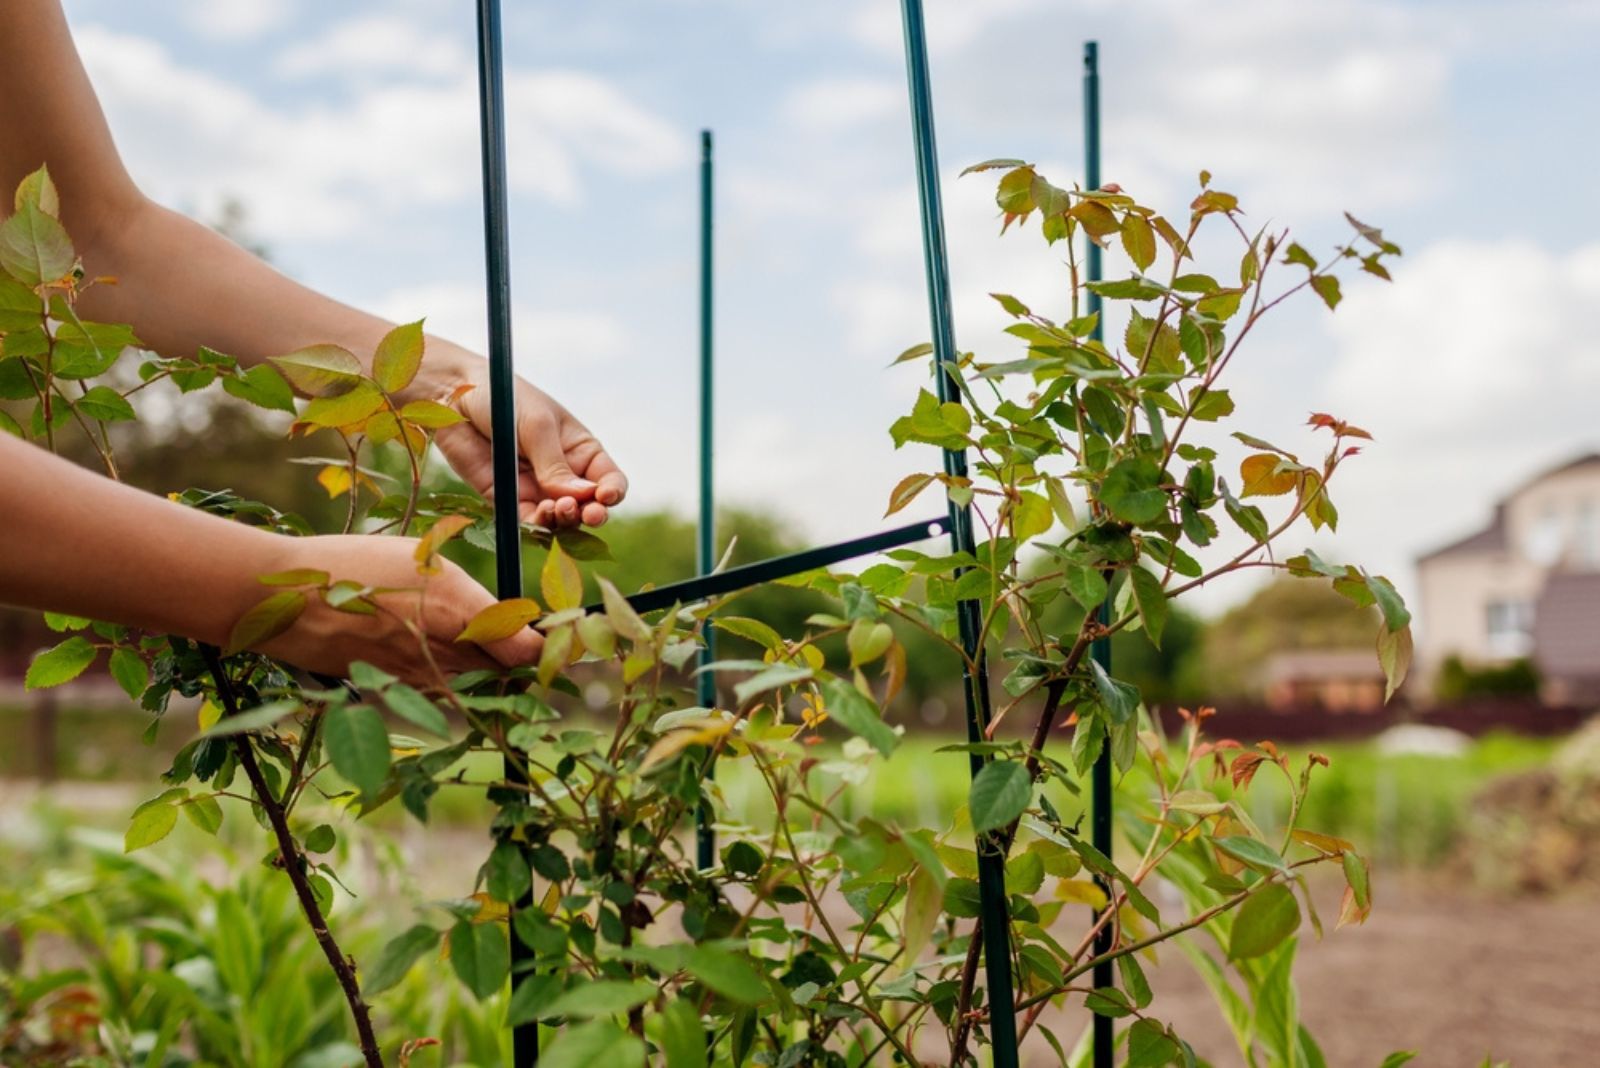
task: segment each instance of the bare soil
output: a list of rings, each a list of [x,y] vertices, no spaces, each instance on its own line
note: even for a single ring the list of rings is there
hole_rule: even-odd
[[[1379,881],[1374,912],[1364,926],[1329,933],[1321,943],[1305,941],[1296,965],[1302,1018],[1320,1043],[1330,1068],[1375,1068],[1389,1052],[1406,1048],[1420,1052],[1413,1066],[1476,1066],[1488,1055],[1521,1068],[1572,1068],[1600,1065],[1600,898],[1492,898],[1414,878]],[[1219,1068],[1244,1064],[1209,992],[1178,954],[1169,952],[1151,976],[1163,1014],[1198,1051]]]

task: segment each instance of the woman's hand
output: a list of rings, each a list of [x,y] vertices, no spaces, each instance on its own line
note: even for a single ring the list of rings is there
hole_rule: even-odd
[[[519,377],[516,381],[516,437],[520,459],[519,515],[522,520],[546,527],[599,526],[608,519],[608,511],[625,497],[628,481],[591,431],[552,397]],[[492,497],[491,404],[487,361],[430,336],[422,373],[412,391],[454,406],[467,421],[438,431],[435,441],[457,474],[487,498]]]
[[[310,593],[308,606],[289,629],[256,647],[258,651],[311,671],[344,678],[352,661],[364,661],[420,687],[437,687],[454,674],[473,669],[503,669],[533,662],[542,647],[542,637],[531,628],[486,646],[455,640],[469,621],[496,600],[456,564],[435,556],[433,573],[419,574],[413,538],[334,535],[286,539],[280,570],[309,569],[325,572],[335,581],[351,580],[366,586],[394,590],[374,597],[380,607],[375,615],[358,614],[329,607],[317,593]],[[272,591],[263,585],[263,597]]]

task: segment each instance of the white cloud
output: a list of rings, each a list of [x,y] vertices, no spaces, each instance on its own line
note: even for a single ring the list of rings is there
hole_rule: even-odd
[[[185,21],[195,30],[203,35],[224,40],[248,39],[260,36],[283,25],[295,14],[297,5],[291,0],[188,0],[184,15]]]
[[[880,78],[855,77],[851,78],[825,78],[799,85],[788,92],[780,108],[788,121],[814,131],[836,131],[879,122],[886,118],[900,116],[907,106],[905,85]]]
[[[478,196],[477,84],[469,72],[437,84],[406,82],[362,86],[337,102],[277,107],[230,82],[176,61],[156,40],[88,25],[77,30],[77,41],[135,177],[160,200],[210,211],[225,194],[241,198],[270,240],[327,239],[358,233],[382,214]],[[676,167],[688,156],[675,128],[598,75],[575,70],[511,70],[506,79],[511,189],[567,204],[582,201],[584,174],[591,169],[642,177]]]
[[[343,75],[395,72],[435,76],[460,74],[469,69],[470,58],[456,40],[425,29],[415,20],[388,14],[375,14],[342,21],[320,36],[298,42],[281,53],[274,62],[275,71],[286,77],[299,78],[327,74]]]
[[[577,308],[534,307],[514,302],[512,332],[519,371],[537,381],[574,369],[584,369],[613,362],[631,347],[627,329],[618,321],[605,313]],[[373,312],[396,321],[411,321],[426,315],[428,331],[480,352],[486,351],[487,331],[486,297],[483,287],[448,281],[410,285],[390,291],[372,303]]]

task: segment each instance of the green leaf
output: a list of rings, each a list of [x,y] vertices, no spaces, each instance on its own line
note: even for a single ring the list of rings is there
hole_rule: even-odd
[[[1364,580],[1383,616],[1385,626],[1392,631],[1397,631],[1408,626],[1411,620],[1411,614],[1391,582],[1384,577],[1363,574]]]
[[[1169,609],[1168,598],[1159,578],[1152,572],[1140,566],[1133,566],[1128,572],[1134,599],[1142,624],[1153,646],[1159,648],[1163,631],[1168,617]]]
[[[702,944],[692,947],[685,960],[686,969],[709,988],[725,998],[744,1004],[754,1004],[765,998],[767,989],[761,975],[746,957],[715,946]]]
[[[1387,1056],[1379,1068],[1400,1068],[1414,1059],[1418,1054],[1414,1051],[1395,1051]]]
[[[145,806],[136,811],[125,834],[124,852],[130,853],[156,843],[168,835],[176,824],[178,813],[176,804],[170,802]]]
[[[782,653],[786,647],[781,635],[767,623],[751,618],[732,616],[718,616],[711,621],[716,628],[761,646],[765,649],[775,653]]]
[[[873,662],[887,651],[894,641],[893,629],[885,622],[858,618],[852,625],[847,635],[847,647],[850,654],[850,667],[856,667]]]
[[[59,221],[42,211],[36,203],[27,202],[0,225],[0,267],[24,285],[33,286],[60,281],[73,270],[76,256],[69,237]]]
[[[1154,521],[1166,512],[1167,494],[1159,488],[1161,471],[1153,461],[1140,457],[1130,457],[1119,462],[1107,474],[1101,485],[1099,496],[1100,501],[1112,515],[1124,522],[1137,525]]]
[[[308,601],[305,593],[299,590],[283,590],[264,599],[244,614],[235,625],[230,636],[227,652],[231,654],[255,647],[281,634],[291,627],[307,606]]]
[[[117,648],[112,651],[109,660],[109,670],[113,678],[131,699],[138,700],[147,688],[149,680],[149,670],[144,660],[134,651],[128,648]]]
[[[452,967],[465,986],[481,1001],[497,993],[506,979],[509,967],[509,952],[507,940],[499,925],[494,923],[474,924],[468,921],[460,921],[451,930],[449,936],[450,959]]]
[[[1012,514],[1013,535],[1019,544],[1028,542],[1049,530],[1055,522],[1055,514],[1049,499],[1040,493],[1024,490],[1019,492],[1019,499]]]
[[[1137,709],[1140,701],[1140,695],[1137,687],[1113,678],[1108,674],[1098,661],[1090,660],[1091,673],[1099,700],[1106,710],[1112,726],[1129,721]]]
[[[337,834],[329,824],[320,824],[305,834],[302,845],[307,851],[315,853],[326,853],[332,850],[337,843]]]
[[[960,172],[961,177],[971,174],[996,169],[1013,169],[1027,166],[1026,161],[1012,158],[994,158],[970,165]]]
[[[203,794],[188,799],[180,806],[184,814],[194,826],[208,834],[215,835],[223,822],[223,811],[214,796]]]
[[[1232,414],[1235,410],[1235,406],[1228,391],[1221,389],[1208,389],[1203,386],[1197,386],[1190,392],[1190,414],[1193,419],[1201,421],[1215,421]]]
[[[1229,940],[1228,957],[1235,961],[1255,958],[1270,952],[1298,929],[1301,917],[1299,904],[1292,891],[1279,883],[1272,883],[1251,894],[1239,908],[1235,916]]]
[[[382,718],[376,710],[365,705],[331,707],[324,714],[324,741],[330,759],[336,771],[364,794],[370,796],[376,794],[384,784],[390,767],[390,742]]]
[[[528,855],[520,844],[507,840],[497,842],[486,863],[486,888],[490,896],[498,901],[514,904],[530,891],[531,870]]]
[[[1090,567],[1072,566],[1066,569],[1065,579],[1067,591],[1080,606],[1091,610],[1096,609],[1105,601],[1108,591],[1107,583],[1099,569]]]
[[[651,999],[658,991],[653,983],[638,981],[629,982],[609,980],[587,981],[579,979],[579,984],[561,993],[537,1010],[538,1017],[586,1017],[606,1016],[625,1012]]]
[[[548,1048],[541,1051],[540,1068],[641,1068],[645,1062],[645,1045],[640,1039],[624,1030],[611,1020],[595,1020],[562,1030]]]
[[[1140,276],[1134,276],[1129,279],[1087,283],[1086,287],[1092,292],[1109,299],[1154,300],[1166,295],[1168,291],[1166,287],[1150,279]]]
[[[696,1007],[688,1001],[674,999],[651,1021],[655,1028],[653,1036],[665,1057],[665,1068],[703,1068],[711,1062],[706,1039],[706,1031]]]
[[[825,709],[830,718],[846,729],[867,741],[882,755],[889,756],[900,741],[898,733],[883,721],[877,705],[851,685],[839,679],[827,678],[820,682]]]
[[[351,390],[362,382],[362,369],[359,360],[348,350],[338,345],[318,344],[281,356],[268,358],[267,363],[277,370],[288,383],[303,394],[313,397],[331,397]]]
[[[29,287],[0,274],[0,333],[36,328],[40,325],[44,310],[44,303]]]
[[[923,342],[912,346],[904,351],[892,361],[891,366],[929,356],[934,351],[931,342]]]
[[[239,373],[238,377],[224,377],[221,384],[224,391],[259,408],[286,412],[292,414],[296,412],[293,393],[285,378],[266,365],[259,365]]]
[[[1153,264],[1156,255],[1155,236],[1149,221],[1137,213],[1129,210],[1124,217],[1121,226],[1121,241],[1124,249],[1140,271],[1146,270]]]
[[[1128,954],[1117,958],[1117,966],[1123,982],[1123,989],[1135,1007],[1143,1008],[1149,1005],[1153,998],[1153,994],[1141,965],[1134,955]]]
[[[1287,873],[1289,869],[1281,856],[1269,846],[1255,838],[1240,835],[1220,838],[1213,841],[1216,848],[1233,858],[1257,870],[1267,873]]]
[[[1335,309],[1342,299],[1339,280],[1334,275],[1314,275],[1310,280],[1311,286],[1330,310]]]
[[[443,738],[451,737],[448,721],[443,713],[432,700],[408,685],[396,682],[390,685],[383,693],[384,700],[390,710],[400,717],[429,732]]]
[[[741,706],[754,697],[813,677],[812,669],[792,664],[773,664],[737,684],[733,689],[737,701]]]
[[[1003,759],[995,759],[983,767],[972,783],[969,796],[969,810],[974,832],[981,833],[1007,826],[1025,811],[1032,795],[1032,783],[1026,767],[1020,762]]]
[[[63,684],[79,676],[96,659],[97,649],[83,636],[73,636],[35,657],[25,674],[25,688],[29,690],[48,688]]]
[[[104,422],[128,421],[136,419],[136,414],[131,404],[117,391],[107,386],[94,386],[73,403],[81,413],[97,421]]]
[[[361,992],[369,997],[394,987],[416,962],[439,945],[442,933],[436,928],[420,924],[412,927],[386,944],[375,961],[362,977]]]
[[[1178,1061],[1180,1054],[1178,1045],[1155,1020],[1141,1019],[1130,1025],[1128,1033],[1128,1058],[1124,1068],[1166,1068]]]
[[[202,732],[207,737],[229,736],[266,727],[287,715],[299,710],[301,706],[295,699],[282,699],[265,703],[246,712],[224,717]]]
[[[372,361],[372,377],[383,390],[392,394],[403,390],[413,381],[422,361],[424,349],[423,321],[400,325],[389,331],[379,342]]]

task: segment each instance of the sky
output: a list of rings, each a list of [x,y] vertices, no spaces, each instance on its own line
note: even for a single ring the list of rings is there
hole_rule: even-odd
[[[927,13],[959,347],[995,359],[1016,346],[988,292],[1012,292],[1046,314],[1064,303],[1065,267],[1033,232],[1000,236],[991,176],[956,178],[963,165],[991,157],[1024,157],[1061,186],[1081,176],[1080,43],[1101,42],[1104,179],[1179,217],[1205,167],[1256,223],[1288,228],[1314,251],[1344,238],[1343,211],[1381,227],[1405,249],[1390,285],[1362,276],[1334,315],[1308,299],[1266,320],[1230,369],[1239,429],[1320,456],[1305,416],[1326,410],[1369,429],[1377,439],[1333,483],[1342,521],[1336,539],[1304,531],[1286,543],[1369,565],[1414,590],[1414,556],[1484,524],[1497,498],[1540,469],[1599,446],[1600,203],[1593,194],[1600,153],[1591,131],[1599,89],[1600,1],[1260,4],[1242,0],[928,0]],[[562,400],[600,435],[632,478],[631,508],[695,508],[696,198],[699,129],[713,128],[717,144],[717,474],[719,498],[776,512],[806,541],[839,539],[879,529],[889,489],[905,474],[938,466],[930,449],[894,450],[886,426],[909,407],[924,377],[889,360],[928,335],[898,5],[892,0],[615,0],[601,5],[514,0],[505,9],[515,354],[520,372]],[[76,39],[132,174],[154,199],[208,219],[230,197],[246,206],[250,231],[286,272],[336,297],[480,348],[485,339],[473,4],[414,0],[66,0]],[[1241,582],[1199,591],[1211,611],[1249,592]]]

